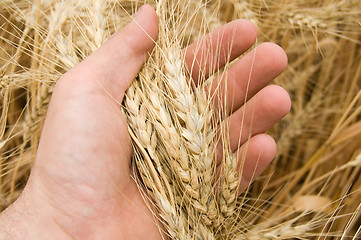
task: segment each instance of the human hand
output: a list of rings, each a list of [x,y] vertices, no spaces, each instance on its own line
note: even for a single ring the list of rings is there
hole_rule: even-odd
[[[120,31],[112,36],[103,46],[63,76],[56,84],[44,126],[35,163],[28,183],[19,199],[0,216],[0,225],[3,230],[0,235],[14,239],[43,239],[161,239],[161,233],[155,218],[147,207],[132,177],[130,165],[132,149],[126,121],[119,105],[129,84],[133,80],[152,49],[158,33],[157,17],[153,9],[146,5],[138,13],[133,21]],[[259,45],[255,55],[251,52],[246,55],[227,71],[227,86],[233,90],[224,93],[231,94],[225,98],[234,103],[228,110],[231,115],[227,120],[230,124],[230,138],[233,151],[244,151],[247,145],[247,151],[241,188],[247,186],[254,176],[259,175],[273,158],[276,152],[276,145],[273,139],[264,133],[290,110],[290,100],[288,94],[282,88],[275,86],[265,86],[285,69],[287,61],[286,56],[282,49],[273,44],[267,43]],[[198,60],[192,71],[192,77],[196,82],[199,71],[209,71],[211,66],[223,67],[225,55],[232,41],[231,60],[239,56],[255,42],[257,29],[247,20],[238,20],[228,24],[202,40],[185,49],[186,63],[189,69],[194,58]],[[205,53],[217,52],[211,47],[221,49],[221,54],[218,58],[210,56],[208,62],[203,61]],[[247,96],[245,90],[248,83],[249,73],[253,60],[255,56],[253,70]],[[243,103],[245,98],[250,99],[245,109]],[[216,43],[219,35],[223,35],[221,43]],[[196,54],[197,43],[202,46]],[[250,130],[252,138],[248,139]],[[239,141],[243,146],[239,147]]]

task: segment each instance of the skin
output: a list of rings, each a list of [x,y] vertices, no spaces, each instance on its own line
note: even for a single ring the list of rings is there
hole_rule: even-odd
[[[151,212],[146,206],[135,183],[131,177],[130,161],[132,154],[131,142],[128,134],[126,121],[119,105],[127,88],[136,75],[152,49],[158,33],[157,17],[153,8],[145,4],[132,22],[109,39],[104,45],[59,79],[56,85],[44,126],[36,158],[29,181],[19,199],[0,215],[0,239],[71,239],[161,239],[161,233]],[[209,93],[219,91],[220,101],[232,101],[228,110],[229,116],[223,120],[230,124],[232,130],[229,135],[233,151],[245,158],[242,164],[243,171],[241,189],[247,187],[250,182],[264,170],[276,154],[276,143],[266,132],[290,111],[290,98],[286,91],[280,87],[267,84],[281,73],[287,65],[287,57],[280,47],[271,43],[265,43],[258,46],[255,54],[250,52],[234,64],[225,75],[228,88],[234,90],[225,92],[225,85],[218,89],[211,87]],[[223,67],[225,56],[233,60],[253,45],[257,35],[256,27],[248,20],[237,20],[228,24],[185,49],[186,66],[196,82],[200,73],[208,75],[212,66]],[[248,94],[244,90],[247,84],[253,57],[255,58]],[[213,54],[217,48],[223,50],[217,57]],[[213,87],[223,80],[215,78]],[[233,43],[230,55],[227,54],[231,41]]]

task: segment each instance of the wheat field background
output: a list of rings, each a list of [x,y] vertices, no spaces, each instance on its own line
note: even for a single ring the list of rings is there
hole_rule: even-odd
[[[211,209],[211,203],[217,209],[214,216],[202,212],[192,197],[187,200],[170,199],[170,196],[185,193],[188,185],[177,187],[181,177],[173,176],[174,166],[165,166],[164,174],[156,171],[159,176],[146,178],[152,166],[142,163],[145,157],[140,148],[145,148],[155,167],[158,163],[154,160],[170,153],[152,155],[150,148],[135,144],[136,155],[134,162],[140,173],[140,187],[147,187],[145,194],[151,198],[159,210],[168,235],[175,239],[181,239],[181,233],[189,239],[361,239],[361,58],[361,5],[359,0],[311,0],[303,1],[281,0],[186,0],[182,1],[90,0],[0,0],[0,100],[1,108],[0,131],[0,210],[4,210],[20,195],[28,179],[36,153],[43,122],[55,83],[60,76],[98,48],[113,33],[127,24],[140,6],[147,3],[155,7],[165,30],[161,32],[157,48],[128,92],[123,107],[127,114],[133,140],[145,141],[142,132],[137,132],[139,121],[132,121],[140,114],[142,107],[135,108],[138,113],[130,112],[133,97],[138,93],[149,93],[153,88],[145,86],[150,79],[157,79],[160,89],[164,81],[172,85],[169,79],[182,74],[179,65],[173,74],[165,62],[177,64],[177,51],[209,32],[226,23],[239,18],[250,19],[259,29],[257,44],[268,41],[277,43],[286,51],[289,62],[287,70],[273,82],[287,89],[292,99],[292,112],[269,132],[277,141],[278,153],[275,159],[263,174],[243,193],[231,201],[215,195],[205,201],[206,209]],[[156,199],[163,194],[175,210],[170,214]],[[198,109],[203,100],[201,92],[195,92]],[[185,220],[172,225],[172,217]],[[183,86],[186,92],[192,92],[191,87]],[[214,172],[203,169],[211,178]],[[153,146],[156,151],[166,151],[162,148]],[[185,209],[186,202],[195,208]],[[201,191],[212,191],[205,186]],[[158,139],[165,136],[157,132]],[[161,191],[158,186],[163,186],[166,192]],[[162,183],[156,186],[158,177]],[[230,184],[226,178],[225,184]]]

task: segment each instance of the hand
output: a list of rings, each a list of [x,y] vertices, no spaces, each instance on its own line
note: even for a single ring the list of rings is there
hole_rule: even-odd
[[[35,163],[28,183],[19,199],[0,216],[0,238],[7,236],[12,239],[66,239],[161,239],[161,233],[151,212],[146,206],[135,183],[131,177],[130,161],[132,154],[132,149],[126,121],[119,105],[130,82],[134,79],[153,47],[158,33],[157,17],[154,10],[146,4],[131,23],[114,35],[100,48],[86,59],[64,75],[56,84],[44,126]],[[248,147],[242,182],[243,189],[252,180],[253,173],[259,175],[274,157],[276,152],[275,140],[263,133],[288,113],[290,106],[290,100],[286,91],[277,86],[266,86],[269,82],[283,71],[287,63],[287,57],[281,48],[271,43],[265,43],[257,47],[256,54],[249,52],[227,71],[227,86],[233,91],[226,91],[227,99],[234,102],[233,107],[228,109],[230,116],[226,121],[230,122],[231,129],[230,136],[233,151],[244,151],[245,146],[238,149],[238,141]],[[189,68],[195,57],[199,63],[193,67],[193,78],[196,82],[199,71],[209,70],[212,60],[214,66],[221,67],[226,63],[222,60],[233,38],[233,45],[230,58],[234,59],[248,49],[255,41],[257,30],[248,20],[237,20],[226,25],[185,50],[187,64]],[[202,54],[215,52],[214,46],[221,49],[221,55],[217,58],[211,55],[208,61],[203,61]],[[253,56],[255,56],[253,70],[247,97],[245,91],[247,84]],[[245,115],[241,139],[240,135],[243,111]],[[218,33],[223,33],[222,41],[217,44]],[[200,50],[195,54],[196,44],[202,44]],[[245,99],[249,100],[246,110],[242,105]],[[252,126],[251,138],[247,140],[251,122]]]

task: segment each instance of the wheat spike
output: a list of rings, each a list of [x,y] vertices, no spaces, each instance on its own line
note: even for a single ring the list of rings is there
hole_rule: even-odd
[[[0,101],[2,109],[0,151],[0,202],[2,210],[12,203],[20,194],[28,178],[43,121],[54,84],[59,77],[96,49],[112,34],[129,22],[138,8],[145,2],[157,8],[160,25],[160,36],[154,51],[127,93],[123,104],[135,148],[134,162],[140,177],[138,183],[166,234],[173,239],[358,239],[360,232],[360,157],[360,99],[357,95],[360,88],[360,0],[327,0],[297,1],[272,0],[183,1],[91,0],[44,0],[38,1],[0,0]],[[219,112],[211,112],[210,101],[204,93],[208,79],[201,79],[199,85],[192,84],[187,71],[183,67],[182,48],[219,26],[237,18],[250,18],[259,29],[258,42],[271,41],[280,44],[288,54],[289,68],[275,81],[290,92],[293,102],[293,112],[270,132],[277,140],[279,154],[263,176],[257,180],[240,196],[237,188],[243,172],[236,171],[237,160],[242,167],[242,159],[223,145],[223,157],[217,170],[214,156],[217,137],[227,144],[226,127],[215,131],[217,120],[211,118],[223,114]],[[289,215],[294,199],[303,196],[321,196],[340,206],[332,213],[294,211]]]

